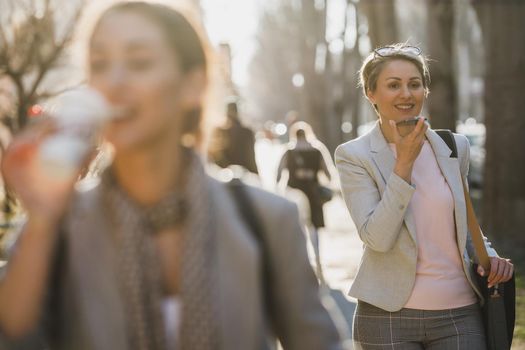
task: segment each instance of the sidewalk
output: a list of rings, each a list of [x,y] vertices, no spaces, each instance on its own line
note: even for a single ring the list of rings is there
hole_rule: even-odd
[[[335,196],[332,200],[325,205],[324,208],[326,227],[319,232],[321,262],[324,270],[324,274],[328,284],[333,288],[341,290],[346,294],[355,276],[362,254],[362,243],[357,234],[356,229],[349,215],[345,204],[343,200],[340,196]]]
[[[351,338],[352,320],[356,305],[356,300],[347,295],[348,291],[355,276],[362,254],[361,242],[358,237],[355,227],[348,213],[345,203],[341,197],[337,196],[324,206],[326,227],[319,232],[321,264],[323,268],[323,272],[328,289],[329,294],[336,305],[341,314],[339,320],[334,320],[341,324],[340,329],[346,349],[352,349]],[[336,316],[333,311],[331,315]]]

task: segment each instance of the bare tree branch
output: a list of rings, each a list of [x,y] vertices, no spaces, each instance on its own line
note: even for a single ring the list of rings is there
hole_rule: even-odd
[[[16,104],[17,115],[14,130],[25,125],[27,121],[27,109],[33,104],[46,97],[54,95],[56,92],[40,92],[45,78],[57,65],[72,40],[75,27],[83,9],[84,1],[76,3],[70,13],[63,8],[70,0],[6,0],[7,8],[11,11],[0,24],[0,75],[9,78],[15,87],[16,95]],[[72,14],[67,18],[57,18],[60,11]]]
[[[10,99],[11,99],[15,98],[15,94],[14,96],[13,92],[6,88],[2,87],[0,87],[0,96],[3,95]]]
[[[47,91],[43,93],[38,94],[38,93],[34,96],[36,96],[36,100],[46,100],[52,98],[70,90],[80,87],[86,83],[85,81],[81,81],[77,83],[67,87],[54,91]]]
[[[0,50],[2,53],[3,54],[8,47],[9,45],[9,43],[3,27],[0,24],[0,41],[1,39],[0,46],[1,44]]]
[[[29,40],[29,46],[27,49],[27,54],[23,58],[23,60],[19,67],[16,68],[16,72],[23,75],[27,71],[29,70],[30,66],[34,61],[35,55],[34,57],[35,50],[38,44],[37,38],[39,33],[34,33]],[[29,26],[36,27],[38,20],[33,15],[27,19],[26,25]]]
[[[62,40],[55,44],[55,46],[49,57],[40,63],[36,79],[35,80],[29,90],[29,95],[31,96],[35,95],[38,88],[40,84],[45,76],[47,71],[52,68],[52,66],[62,54],[65,49],[70,43],[73,37],[73,29],[78,20],[80,16],[82,11],[82,7],[79,7],[76,12],[73,18],[70,22],[67,28],[66,33],[67,33]]]

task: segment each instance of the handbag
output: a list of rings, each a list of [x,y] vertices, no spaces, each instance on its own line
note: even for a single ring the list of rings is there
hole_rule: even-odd
[[[327,187],[322,185],[318,185],[318,188],[320,200],[322,204],[326,204],[325,203],[330,201],[333,197],[333,190]]]
[[[484,303],[481,307],[482,317],[485,331],[487,350],[506,350],[510,349],[512,342],[515,323],[515,279],[514,274],[509,281],[488,288],[488,284],[487,277],[481,276],[476,272],[478,265],[473,264],[473,276],[475,276],[475,282],[484,299]],[[478,223],[464,179],[462,177],[462,182],[467,211],[468,228],[474,245],[479,264],[483,267],[486,272],[490,271],[490,260],[487,253],[480,227]],[[453,134],[450,130],[435,130],[452,151],[450,158],[457,158],[457,149]]]

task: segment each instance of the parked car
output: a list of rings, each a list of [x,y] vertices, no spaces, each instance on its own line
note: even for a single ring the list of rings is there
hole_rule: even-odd
[[[474,188],[481,188],[483,185],[483,177],[485,157],[485,136],[486,132],[485,125],[481,123],[477,123],[474,118],[468,118],[465,122],[457,124],[456,131],[466,136],[470,144],[470,165],[468,179],[470,186]]]

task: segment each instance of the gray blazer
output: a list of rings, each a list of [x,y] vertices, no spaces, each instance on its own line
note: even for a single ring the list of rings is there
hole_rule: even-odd
[[[416,232],[413,214],[408,205],[416,189],[394,173],[395,158],[382,133],[378,122],[375,127],[366,134],[356,139],[340,145],[335,152],[336,165],[339,173],[343,196],[359,235],[364,244],[364,251],[355,280],[350,288],[349,295],[388,311],[397,311],[405,305],[412,291],[416,276],[417,248]],[[428,129],[426,136],[433,150],[442,173],[451,189],[454,200],[454,211],[458,248],[462,257],[464,271],[471,286],[481,299],[481,296],[471,277],[471,259],[474,255],[467,227],[466,207],[461,180],[468,173],[469,157],[469,143],[465,136],[454,134],[458,150],[458,158],[450,158],[451,151],[444,141],[433,130]],[[486,245],[490,256],[497,256],[496,252],[490,247],[490,243],[485,239]]]
[[[61,264],[64,269],[59,288],[61,306],[51,311],[61,310],[58,320],[60,332],[58,348],[82,350],[127,350],[123,306],[118,292],[115,255],[106,215],[102,211],[98,186],[84,191],[78,196],[72,215],[75,219],[67,221],[65,257]],[[340,349],[339,336],[332,320],[320,301],[318,284],[307,257],[305,239],[299,223],[296,205],[286,200],[264,191],[249,187],[249,193],[264,228],[269,253],[272,278],[270,288],[274,303],[270,306],[277,315],[273,327],[284,348],[301,350]],[[258,244],[239,215],[231,194],[224,184],[210,178],[211,199],[217,214],[217,259],[215,263],[219,277],[220,335],[220,349],[268,349],[267,336],[270,321],[265,315],[263,301],[263,288],[259,274],[261,270],[261,262]]]

